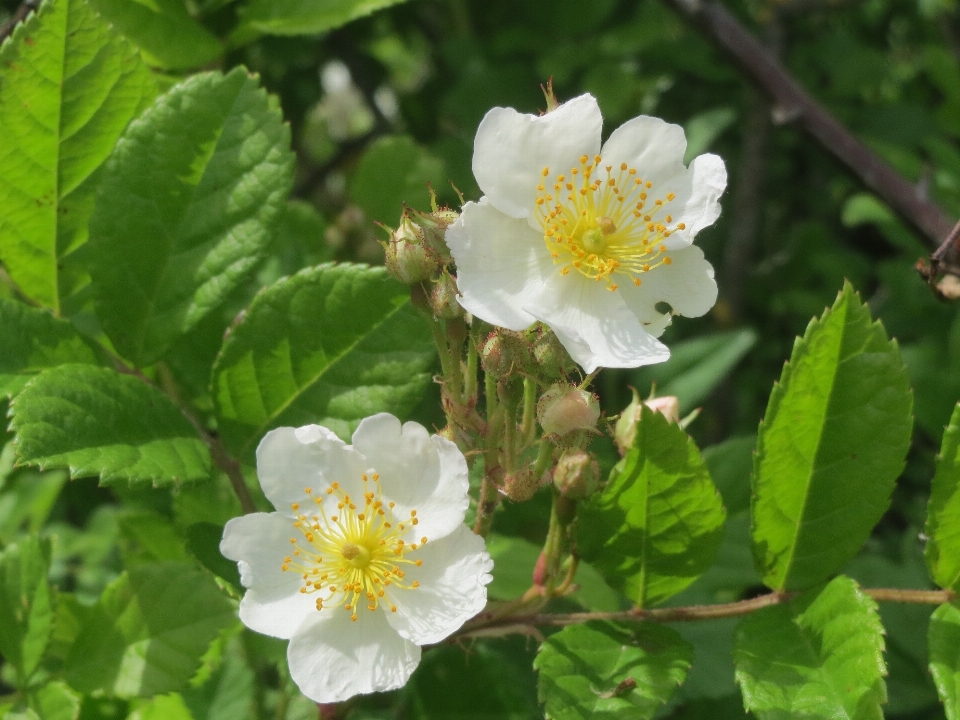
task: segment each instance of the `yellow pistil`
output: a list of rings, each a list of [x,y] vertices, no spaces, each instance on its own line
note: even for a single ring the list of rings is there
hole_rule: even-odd
[[[639,275],[671,263],[662,241],[676,231],[686,229],[683,223],[672,225],[674,216],[666,213],[666,206],[677,197],[672,191],[654,200],[652,209],[643,211],[653,182],[639,178],[636,169],[620,162],[618,171],[611,165],[602,165],[602,156],[584,156],[579,159],[580,168],[570,168],[569,175],[557,175],[554,190],[567,189],[555,197],[537,186],[536,211],[548,250],[562,275],[568,275],[573,270],[590,279],[604,282],[608,290],[615,291],[620,285],[611,277],[616,274],[626,275],[634,286],[641,285]],[[549,178],[550,168],[542,168],[541,176]],[[592,174],[605,175],[602,179],[591,178]],[[568,176],[572,181],[563,185]],[[656,219],[663,212],[662,221]]]
[[[407,527],[404,523],[418,524],[417,510],[410,510],[410,518],[398,523],[393,511],[395,503],[383,503],[378,474],[361,476],[364,490],[363,499],[353,499],[335,482],[315,499],[318,514],[310,515],[301,512],[299,502],[291,505],[296,518],[293,525],[302,536],[289,538],[295,549],[281,564],[281,571],[299,573],[303,582],[299,592],[307,594],[325,591],[328,595],[316,600],[317,611],[342,605],[354,622],[358,619],[357,609],[364,605],[372,612],[378,608],[382,599],[394,612],[395,602],[391,602],[390,593],[418,588],[419,581],[405,582],[404,565],[419,567],[423,566],[423,560],[406,557],[427,542],[427,537],[421,537],[419,543],[406,543],[403,536]],[[324,507],[325,495],[335,495],[337,514],[328,516]],[[307,487],[304,492],[310,497],[312,489]]]

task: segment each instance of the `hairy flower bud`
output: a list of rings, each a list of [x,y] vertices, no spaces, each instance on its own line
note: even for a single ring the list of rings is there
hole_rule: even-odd
[[[508,375],[518,375],[529,374],[534,365],[533,355],[531,349],[530,344],[521,333],[499,329],[489,334],[480,351],[481,366],[485,372],[496,378],[502,378]]]
[[[514,502],[524,502],[532,498],[540,486],[538,478],[536,477],[532,468],[527,468],[507,475],[504,480],[503,489],[504,493]]]
[[[464,312],[457,299],[458,292],[455,279],[445,272],[440,275],[431,292],[430,303],[434,315],[439,318],[448,319],[463,318]]]
[[[560,385],[555,385],[546,391],[540,399],[537,409],[538,420],[545,433],[562,437],[573,431],[594,429],[599,418],[600,410],[598,400],[593,394],[575,387]]]
[[[556,381],[565,377],[575,369],[576,365],[555,334],[547,326],[539,325],[533,347],[533,352],[539,376],[548,381]]]
[[[424,243],[422,228],[405,215],[401,219],[400,227],[391,234],[390,242],[384,243],[386,267],[390,274],[405,284],[414,284],[430,278],[439,269],[440,264],[435,255]]]
[[[553,482],[562,495],[572,500],[581,500],[593,494],[599,488],[600,474],[599,464],[587,453],[582,451],[568,452],[560,459],[553,473]]]
[[[672,396],[664,396],[641,401],[637,393],[633,390],[633,398],[630,404],[625,408],[615,426],[615,440],[622,455],[626,454],[633,445],[636,434],[636,426],[640,419],[643,404],[654,411],[659,412],[672,422],[680,423],[678,397]]]

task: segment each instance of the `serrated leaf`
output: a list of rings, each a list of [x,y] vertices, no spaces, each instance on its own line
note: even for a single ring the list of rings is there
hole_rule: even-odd
[[[157,361],[177,338],[192,328],[246,279],[261,259],[285,207],[293,165],[288,126],[283,121],[277,101],[258,86],[257,79],[239,67],[227,75],[209,72],[192,76],[163,95],[127,129],[104,168],[97,205],[90,222],[89,264],[94,283],[97,315],[120,354],[141,366]]]
[[[752,512],[754,553],[763,582],[775,590],[807,588],[828,578],[855,555],[889,505],[894,484],[903,467],[912,432],[912,398],[908,376],[896,343],[888,339],[880,322],[871,322],[869,311],[848,283],[833,306],[819,319],[811,321],[803,338],[796,341],[793,353],[771,395],[759,433],[754,467]]]
[[[243,589],[237,563],[225,559],[218,548],[223,536],[223,526],[207,522],[201,522],[190,525],[186,530],[187,547],[201,564],[216,575],[230,583],[242,593]]]
[[[594,718],[633,720],[647,720],[653,717],[684,680],[693,659],[693,648],[672,629],[650,622],[631,628],[611,623],[593,621],[587,624],[569,626],[548,638],[541,647],[533,666],[538,670],[538,696],[549,720],[586,720]]]
[[[382,410],[402,417],[414,408],[428,384],[435,351],[426,321],[410,306],[408,288],[389,278],[385,269],[346,264],[311,267],[262,291],[228,337],[214,367],[213,386],[221,436],[238,457],[249,458],[265,432],[275,427],[319,423],[347,440],[361,419]]]
[[[0,298],[0,325],[4,338],[0,346],[0,395],[12,396],[17,393],[32,376],[44,369],[67,363],[95,363],[96,359],[92,351],[69,322],[56,318],[47,311],[34,308],[13,300]]]
[[[99,476],[102,485],[127,481],[158,486],[209,478],[212,462],[208,449],[182,414],[160,391],[136,378],[107,369],[84,365],[64,365],[44,372],[30,382],[11,404],[11,428],[16,432],[16,450],[21,462],[42,468],[69,468],[72,478]]]
[[[189,688],[181,694],[192,718],[202,718],[206,720],[254,720],[256,716],[256,706],[255,699],[257,688],[256,677],[248,662],[241,642],[234,640],[228,648],[221,665],[211,679],[198,688]]]
[[[127,123],[156,95],[155,82],[134,48],[117,34],[81,0],[47,0],[36,14],[18,27],[0,51],[0,154],[0,259],[23,293],[57,312],[67,291],[59,266],[63,258],[86,240],[86,220],[95,184],[94,173],[106,159]]]
[[[219,57],[225,50],[218,39],[190,16],[183,0],[90,0],[94,7],[140,48],[150,63],[168,70],[182,70],[203,66]]]
[[[63,675],[75,689],[85,693],[100,691],[123,697],[147,697],[184,688],[200,666],[203,655],[222,630],[237,621],[234,605],[222,594],[212,577],[188,564],[165,562],[134,567],[107,588],[81,630],[67,657]]]
[[[886,699],[883,630],[875,602],[861,591],[854,581],[840,575],[821,589],[810,590],[787,604],[764,608],[745,618],[738,627],[734,650],[737,680],[742,690],[745,707],[763,720],[805,720],[809,718],[848,718],[852,720],[883,720],[881,705]]]
[[[80,699],[66,684],[60,681],[52,681],[31,692],[29,700],[31,706],[42,720],[76,720],[79,716],[81,704]]]
[[[710,566],[722,541],[725,512],[718,493],[694,443],[679,426],[644,406],[632,449],[614,470],[604,491],[580,506],[577,535],[581,555],[603,573],[613,587],[621,590],[639,607],[648,607],[663,601],[687,587]]]
[[[381,9],[404,2],[406,0],[329,0],[319,3],[314,0],[251,0],[243,14],[244,24],[262,33],[282,35],[313,34],[329,31]]]
[[[428,182],[435,188],[441,187],[444,182],[444,164],[408,136],[391,136],[381,138],[372,143],[363,155],[350,185],[350,195],[363,210],[369,219],[383,223],[390,227],[398,226],[404,203],[415,208],[429,210]]]
[[[943,704],[947,720],[960,720],[960,606],[954,603],[941,605],[933,614],[929,629],[930,669],[940,699]]]
[[[946,589],[960,590],[960,404],[955,408],[949,424],[945,430],[932,484],[925,534],[928,538],[925,555],[930,574],[936,583]]]
[[[38,666],[45,650],[50,636],[53,618],[52,591],[47,580],[50,550],[49,541],[30,536],[6,548],[0,555],[0,653],[15,669],[19,686],[24,687]]]

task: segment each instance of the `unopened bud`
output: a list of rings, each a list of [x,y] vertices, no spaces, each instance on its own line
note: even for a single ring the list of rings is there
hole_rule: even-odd
[[[533,348],[533,352],[539,376],[547,381],[556,381],[565,377],[575,369],[575,364],[567,351],[553,332],[545,326],[540,326]]]
[[[458,301],[458,291],[455,279],[444,271],[440,276],[432,290],[430,302],[434,315],[439,318],[448,319],[461,318],[465,315]]]
[[[580,500],[590,496],[598,489],[600,480],[600,472],[599,465],[588,453],[581,451],[566,453],[558,463],[553,474],[554,484],[563,496],[572,500]]]
[[[650,409],[663,415],[671,422],[679,423],[679,402],[676,396],[664,396],[641,401],[635,390],[632,390],[633,398],[630,404],[625,408],[615,426],[615,440],[622,455],[626,454],[633,445],[636,435],[636,427],[640,419],[644,405]]]
[[[593,394],[575,387],[560,385],[556,385],[547,390],[540,399],[537,409],[538,420],[545,433],[561,437],[576,430],[591,430],[595,428],[600,414],[599,402]]]
[[[404,215],[398,229],[392,233],[389,243],[384,243],[386,267],[390,274],[405,284],[414,284],[430,278],[439,268],[440,264],[434,255],[424,244],[422,228]]]
[[[490,334],[481,349],[480,353],[481,365],[485,373],[497,378],[509,376],[528,374],[533,364],[533,358],[529,342],[519,333],[502,329],[498,329]]]
[[[507,475],[504,480],[503,489],[504,493],[514,502],[523,502],[531,499],[540,487],[539,481],[532,468],[527,468]]]

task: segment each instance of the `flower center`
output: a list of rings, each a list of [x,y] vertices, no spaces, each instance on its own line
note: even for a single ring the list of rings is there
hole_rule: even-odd
[[[324,507],[325,496],[314,497],[318,514],[308,515],[302,512],[299,502],[292,505],[296,518],[294,524],[302,538],[291,537],[290,541],[294,548],[292,555],[285,558],[280,569],[301,574],[303,583],[300,593],[329,593],[315,601],[317,609],[342,605],[356,622],[359,605],[365,602],[368,610],[375,611],[383,601],[394,613],[397,607],[391,600],[391,595],[398,590],[410,590],[419,587],[419,581],[405,582],[404,565],[422,566],[423,560],[406,557],[428,541],[423,536],[418,543],[407,544],[403,538],[419,522],[416,510],[410,510],[410,517],[399,523],[394,514],[395,502],[383,503],[378,474],[362,475],[364,495],[361,507],[334,482],[326,491],[326,496],[336,495],[336,514],[328,515]],[[306,488],[305,493],[312,498],[312,488]]]
[[[602,156],[595,155],[592,163],[585,154],[577,167],[571,168],[569,176],[562,174],[556,176],[550,191],[543,183],[537,186],[537,217],[543,229],[546,246],[564,276],[575,270],[590,279],[605,282],[608,290],[615,291],[618,287],[614,275],[626,276],[636,286],[641,286],[641,274],[671,263],[666,246],[660,243],[676,231],[685,229],[685,223],[673,223],[673,218],[667,211],[667,205],[676,198],[671,191],[661,198],[649,199],[654,184],[637,176],[637,170],[622,162],[616,174],[611,164],[601,168]],[[550,168],[543,168],[544,183],[550,175]]]

